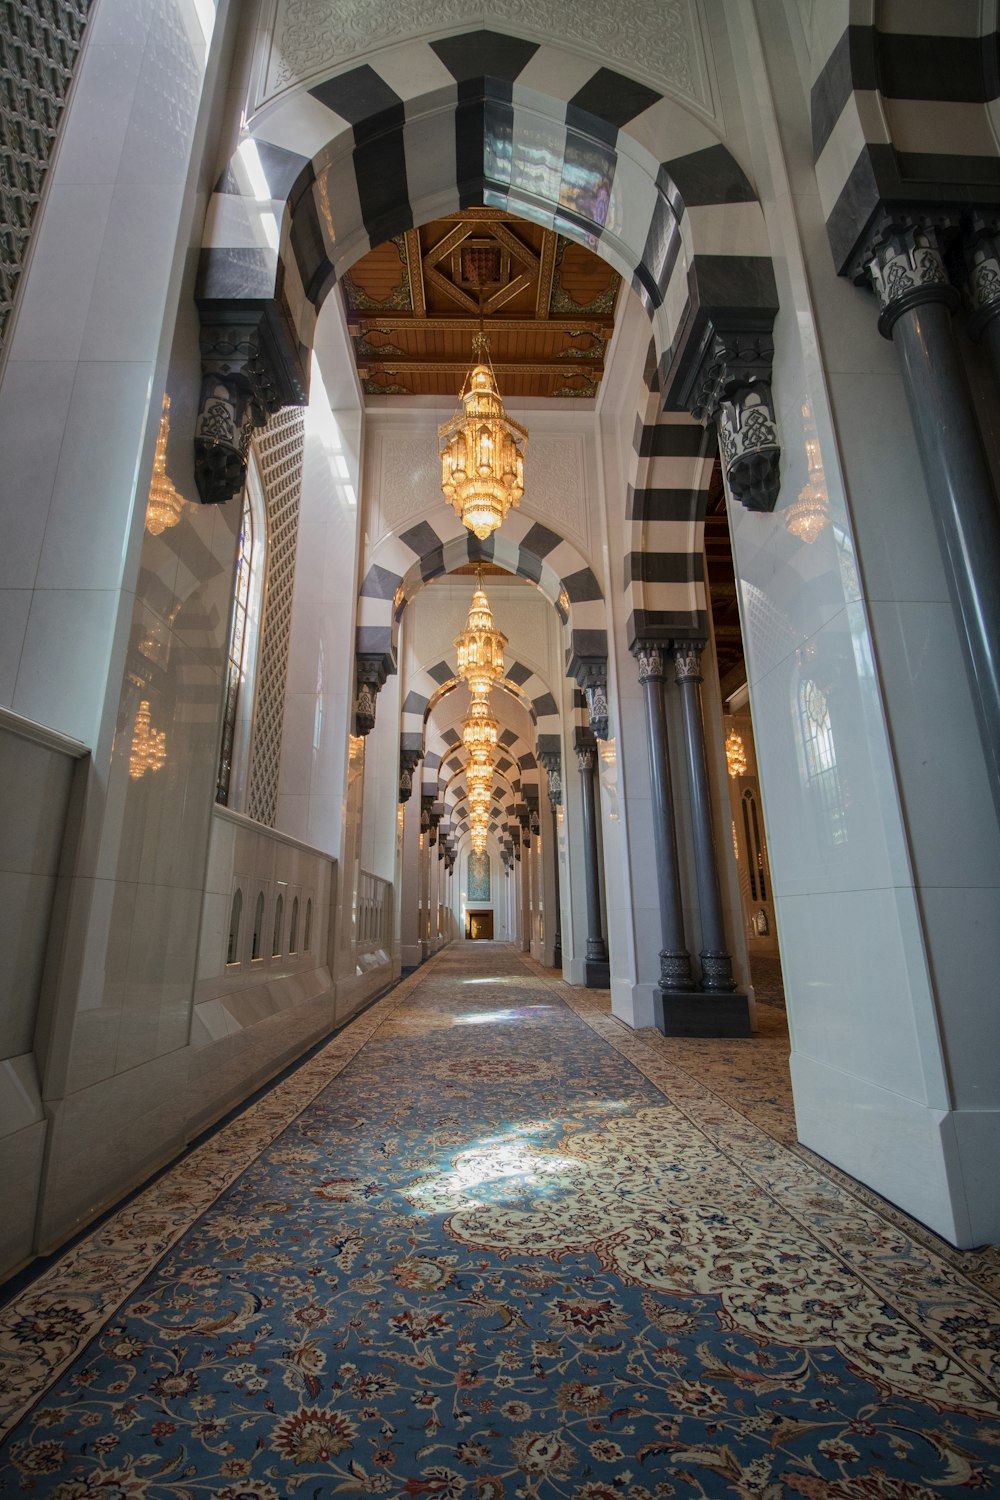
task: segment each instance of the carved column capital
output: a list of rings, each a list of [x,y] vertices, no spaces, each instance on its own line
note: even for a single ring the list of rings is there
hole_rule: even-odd
[[[1000,221],[975,213],[963,234],[961,247],[966,278],[965,289],[970,310],[969,330],[974,339],[980,340],[986,327],[1000,312]]]
[[[673,658],[675,670],[675,678],[678,683],[687,681],[702,682],[701,659],[704,646],[704,642],[677,642],[673,647]]]
[[[664,649],[662,643],[636,642],[632,647],[632,653],[637,663],[638,671],[638,680],[640,684],[653,680],[662,680],[665,674]]]
[[[581,772],[592,772],[595,764],[595,747],[584,745],[577,745],[575,749],[578,767]]]
[[[727,481],[733,497],[750,510],[768,512],[774,509],[779,487],[780,450],[771,386],[774,346],[770,332],[714,329],[702,348],[687,401],[688,410],[697,421],[715,424]]]
[[[957,217],[947,214],[924,215],[919,213],[900,212],[884,215],[876,221],[856,254],[851,275],[858,284],[871,284],[879,301],[878,331],[889,340],[895,323],[904,312],[926,303],[940,302],[953,309],[959,305],[960,295],[950,281],[945,262],[945,250],[958,225]]]

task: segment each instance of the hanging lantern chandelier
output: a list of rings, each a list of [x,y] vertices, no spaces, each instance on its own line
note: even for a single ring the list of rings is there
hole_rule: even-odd
[[[482,541],[505,520],[512,506],[518,506],[524,492],[523,457],[528,438],[528,430],[509,417],[504,408],[489,355],[489,341],[481,328],[473,342],[473,361],[459,394],[461,405],[452,418],[438,427],[443,493],[465,525]]]
[[[490,713],[489,694],[475,694],[472,698],[467,716],[462,723],[462,741],[471,756],[482,751],[492,751],[497,744],[499,732],[499,723]]]
[[[154,453],[153,468],[146,513],[145,528],[152,535],[157,536],[180,521],[185,501],[168,476],[166,468],[166,455],[169,430],[169,416],[170,402],[169,395],[164,394],[162,412]]]
[[[504,649],[508,643],[505,635],[495,628],[491,608],[483,586],[481,570],[477,570],[476,585],[468,615],[465,629],[455,640],[458,664],[458,675],[464,680],[474,697],[487,695],[494,684],[504,677]]]
[[[788,508],[785,515],[785,525],[790,532],[808,544],[814,543],[830,521],[828,494],[819,442],[809,402],[802,407],[807,469],[807,480],[798,497]]]
[[[725,751],[729,776],[734,779],[746,774],[747,770],[747,759],[743,740],[739,733],[734,728],[729,731],[725,743]]]

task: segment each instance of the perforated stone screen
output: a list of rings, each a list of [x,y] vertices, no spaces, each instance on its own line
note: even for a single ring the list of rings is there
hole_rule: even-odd
[[[268,537],[264,611],[258,659],[256,700],[249,781],[248,816],[264,824],[274,827],[288,664],[304,440],[302,409],[288,407],[275,414],[254,441],[267,509]]]

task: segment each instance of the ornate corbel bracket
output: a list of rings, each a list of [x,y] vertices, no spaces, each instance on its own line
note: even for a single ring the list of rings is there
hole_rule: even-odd
[[[704,424],[714,423],[728,486],[734,498],[751,511],[772,512],[779,492],[780,449],[771,385],[774,346],[770,332],[711,330],[703,344],[698,362],[691,373],[686,406],[692,416]]]
[[[596,739],[607,740],[610,736],[610,717],[607,690],[607,658],[574,656],[570,660],[568,671],[585,695],[590,728]]]
[[[422,757],[422,751],[418,748],[414,749],[401,744],[400,757],[400,769],[398,802],[403,803],[408,801],[412,793],[413,783],[413,775]]]
[[[200,500],[205,504],[222,504],[241,493],[246,479],[247,454],[253,430],[264,425],[272,414],[287,405],[305,405],[308,390],[296,345],[286,321],[273,305],[243,308],[223,303],[202,306],[200,341],[203,380],[195,429],[195,479]]]
[[[549,803],[554,808],[560,806],[562,802],[562,778],[561,751],[557,749],[545,749],[539,748],[538,759],[546,772]]]
[[[376,716],[375,704],[378,693],[388,674],[388,668],[384,654],[356,653],[356,676],[357,688],[355,714],[355,734],[366,737],[374,727]]]

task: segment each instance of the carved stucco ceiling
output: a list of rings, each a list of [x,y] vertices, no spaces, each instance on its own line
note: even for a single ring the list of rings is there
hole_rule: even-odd
[[[341,279],[340,288],[362,386],[368,395],[457,395],[470,362],[473,335],[479,326],[480,300],[500,388],[505,397],[595,397],[601,380],[621,279],[604,261],[562,236],[497,209],[472,207],[396,237],[370,251]]]
[[[628,72],[711,112],[711,88],[697,0],[619,0],[612,6],[604,0],[491,0],[487,8],[478,0],[383,0],[275,0],[273,26],[261,30],[254,109],[301,83],[311,81],[391,43],[408,38],[450,35],[486,23],[541,42],[550,41],[594,59],[596,66],[619,64]]]

